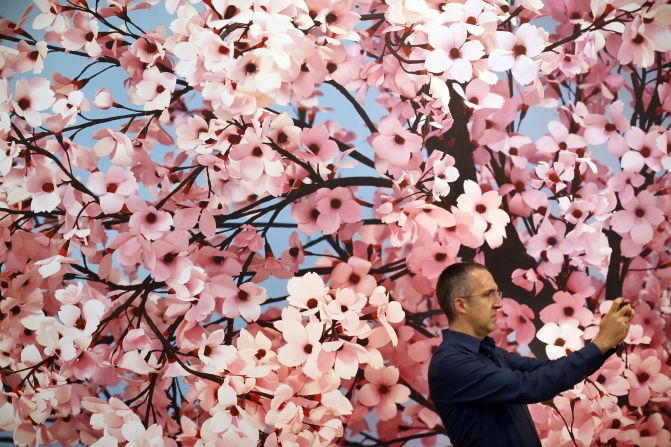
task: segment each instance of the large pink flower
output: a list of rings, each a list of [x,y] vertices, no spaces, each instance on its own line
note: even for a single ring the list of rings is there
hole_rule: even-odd
[[[664,214],[655,205],[653,195],[647,191],[642,191],[628,202],[622,203],[624,210],[616,211],[611,218],[611,226],[615,231],[624,236],[628,236],[637,244],[641,246],[647,244],[652,240],[654,229],[664,221]]]
[[[559,325],[555,323],[546,323],[537,333],[537,338],[547,344],[546,351],[549,359],[556,359],[565,356],[573,352],[577,351],[583,347],[583,342],[581,338],[583,331],[573,325],[566,323]]]
[[[40,112],[51,107],[55,100],[54,92],[50,89],[50,82],[47,78],[21,79],[17,80],[14,90],[14,99],[12,103],[15,113],[24,118],[29,125],[33,127],[41,126],[43,117]]]
[[[378,172],[384,173],[388,170],[391,172],[396,170],[400,167],[405,167],[409,162],[412,155],[420,151],[423,143],[422,137],[409,131],[400,123],[396,117],[392,115],[388,115],[381,120],[378,127],[379,134],[371,138],[371,145],[375,151],[375,164]]]
[[[132,172],[123,169],[117,166],[111,166],[106,172],[97,171],[90,175],[88,181],[88,185],[91,191],[99,195],[101,208],[105,214],[115,213],[121,210],[124,204],[125,197],[135,194],[137,190],[137,183]]]
[[[476,234],[483,234],[486,241],[493,248],[501,245],[505,232],[506,225],[510,222],[510,218],[506,212],[499,208],[501,204],[501,198],[496,191],[492,191],[482,192],[479,185],[471,180],[466,180],[463,185],[464,189],[464,193],[457,198],[457,206],[459,210],[473,216],[473,224],[471,231]]]
[[[541,320],[545,323],[554,322],[559,324],[564,323],[586,327],[590,324],[593,318],[592,312],[585,307],[585,301],[584,297],[561,291],[557,291],[553,296],[554,303],[544,308],[540,313]]]
[[[361,389],[359,393],[359,401],[368,407],[374,407],[381,421],[388,420],[394,417],[397,412],[396,404],[406,402],[410,396],[410,391],[408,387],[398,383],[399,377],[399,370],[394,366],[389,366],[377,369],[367,365],[364,371],[365,378],[368,382]]]
[[[474,40],[467,40],[467,31],[463,24],[459,23],[455,23],[447,27],[442,25],[435,28],[430,31],[428,37],[429,43],[434,49],[427,55],[425,65],[428,71],[436,73],[447,72],[449,77],[459,82],[467,82],[471,80],[473,72],[471,62],[481,59],[484,54],[484,47],[481,42]]]
[[[671,388],[671,379],[662,372],[662,365],[656,349],[647,349],[639,353],[635,352],[630,354],[628,361],[629,367],[624,373],[631,386],[631,390],[629,394],[629,401],[631,405],[639,407],[646,405],[651,398],[656,396],[663,397]]]
[[[319,213],[316,222],[318,227],[326,234],[334,234],[339,228],[342,223],[352,223],[360,221],[362,217],[362,212],[361,207],[354,199],[350,190],[343,187],[338,187],[331,190],[323,188],[318,191],[316,199],[317,203],[316,208]]]
[[[511,69],[514,78],[520,83],[525,85],[530,83],[537,78],[538,67],[537,62],[533,59],[541,53],[545,46],[545,37],[537,27],[525,22],[517,30],[515,34],[504,31],[496,31],[496,37],[497,47],[490,53],[488,59],[489,67],[495,71],[505,71]]]
[[[127,205],[129,209],[133,213],[129,220],[130,231],[134,234],[142,234],[148,239],[152,240],[159,239],[164,233],[168,231],[173,223],[172,216],[168,212],[156,210],[153,206],[148,206],[143,199],[137,196],[132,196],[127,199]]]
[[[230,318],[241,316],[247,321],[251,322],[255,321],[259,318],[261,311],[260,305],[264,303],[267,298],[267,293],[265,289],[251,282],[240,284],[238,292],[225,298],[222,308],[222,314]]]

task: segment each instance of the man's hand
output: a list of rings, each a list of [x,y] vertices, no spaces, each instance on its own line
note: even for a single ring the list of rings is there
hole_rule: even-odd
[[[631,320],[634,316],[635,312],[629,303],[621,297],[614,299],[613,304],[608,312],[601,320],[599,329],[599,333],[593,342],[600,350],[602,354],[616,346],[627,336],[629,329]]]

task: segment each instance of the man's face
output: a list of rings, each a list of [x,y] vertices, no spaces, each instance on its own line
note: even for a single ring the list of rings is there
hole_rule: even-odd
[[[471,297],[466,299],[466,305],[468,312],[464,319],[469,322],[473,331],[478,337],[483,338],[490,333],[496,328],[496,314],[501,307],[501,299],[494,293],[499,290],[495,281],[490,272],[484,269],[476,269],[470,272],[472,284],[472,288]]]

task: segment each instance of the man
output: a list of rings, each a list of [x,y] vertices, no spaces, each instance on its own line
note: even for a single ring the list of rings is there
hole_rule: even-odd
[[[517,355],[495,346],[492,338],[486,336],[496,328],[496,315],[501,306],[501,292],[489,271],[482,265],[475,263],[457,263],[446,268],[440,275],[437,286],[438,302],[448,318],[450,328],[443,331],[443,340],[431,359],[428,374],[430,394],[451,441],[457,447],[510,447],[542,446],[526,404],[548,400],[594,373],[627,335],[634,310],[621,298],[617,298],[609,312],[601,320],[598,336],[577,352],[553,361],[542,361]]]

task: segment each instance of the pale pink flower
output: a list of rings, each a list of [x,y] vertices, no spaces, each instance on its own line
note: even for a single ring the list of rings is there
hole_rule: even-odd
[[[90,18],[87,14],[77,13],[72,20],[74,26],[61,35],[61,40],[63,47],[70,51],[76,51],[83,47],[85,51],[89,56],[94,58],[100,56],[102,50],[97,40],[99,31],[98,26],[98,21]]]
[[[388,115],[381,119],[378,128],[379,134],[372,136],[370,140],[371,145],[375,151],[375,165],[378,172],[383,173],[389,171],[393,173],[399,168],[405,167],[410,161],[411,157],[421,149],[423,143],[422,137],[409,131],[400,123],[396,117],[392,115]]]
[[[361,389],[358,396],[359,402],[368,407],[374,407],[380,420],[384,421],[393,418],[397,412],[396,404],[400,404],[406,402],[410,396],[410,390],[407,386],[398,383],[399,379],[399,370],[394,366],[389,366],[378,369],[372,368],[369,364],[364,371],[364,375],[367,382]]]
[[[362,217],[362,213],[361,206],[355,201],[350,189],[343,187],[337,187],[334,189],[321,188],[316,194],[316,208],[319,213],[316,221],[318,228],[325,234],[333,234],[340,228],[341,224],[359,222]]]
[[[455,159],[448,154],[441,154],[436,151],[431,155],[436,154],[433,160],[427,160],[427,166],[432,161],[433,176],[432,194],[435,200],[439,200],[440,198],[449,194],[450,190],[450,183],[454,182],[459,178],[459,173],[455,165]]]
[[[348,259],[346,263],[341,262],[336,265],[331,275],[331,279],[333,287],[347,287],[365,295],[369,295],[377,285],[377,282],[373,276],[368,274],[372,265],[369,261],[353,256]]]
[[[336,142],[330,139],[328,128],[324,124],[320,124],[311,128],[304,129],[300,136],[300,142],[307,150],[302,156],[307,160],[313,162],[330,162],[338,152],[338,147]]]
[[[561,150],[574,149],[587,146],[585,140],[580,136],[570,133],[566,127],[560,122],[556,121],[552,121],[547,125],[551,135],[546,135],[540,138],[537,143],[537,147],[540,152],[552,155]]]
[[[57,171],[47,164],[41,164],[34,169],[27,172],[31,173],[28,175],[25,188],[31,196],[31,210],[35,212],[46,212],[53,211],[60,204],[61,200],[59,193]]]
[[[113,130],[109,128],[105,128],[94,133],[94,138],[99,140],[92,149],[98,157],[109,156],[110,160],[114,165],[129,166],[133,165],[133,144],[129,137],[124,133]]]
[[[315,362],[314,357],[318,356],[321,349],[321,344],[320,339],[323,333],[324,327],[322,323],[314,321],[308,323],[305,327],[298,320],[283,320],[282,335],[286,343],[279,348],[278,353],[278,359],[280,363],[286,366],[293,367],[303,365],[307,362],[311,356]]]
[[[527,247],[527,251],[530,255],[541,259],[545,262],[560,264],[564,262],[564,256],[570,254],[573,249],[565,238],[566,224],[561,221],[553,221],[545,218],[539,227],[537,232],[528,242]]]
[[[557,291],[553,296],[554,303],[541,310],[540,315],[541,320],[545,323],[554,322],[559,324],[566,323],[576,326],[578,325],[585,327],[589,325],[593,319],[593,315],[591,311],[585,307],[585,299],[579,295],[575,295],[561,291]]]
[[[224,344],[225,332],[222,328],[210,333],[201,335],[202,339],[198,349],[198,357],[204,364],[212,367],[218,370],[222,370],[228,366],[235,358],[236,354],[236,349],[232,346]]]
[[[492,92],[489,84],[478,78],[476,78],[469,82],[464,93],[465,104],[475,110],[486,109],[499,109],[504,105],[504,100],[502,96]]]
[[[492,11],[487,3],[482,0],[467,0],[464,4],[458,3],[449,3],[442,4],[442,11],[441,18],[449,22],[458,22],[463,25],[468,32],[473,35],[478,36],[482,35],[486,30],[494,30],[497,19],[496,14]]]
[[[273,392],[273,397],[271,401],[269,409],[265,416],[265,423],[273,427],[280,429],[286,429],[290,431],[294,427],[300,428],[303,418],[304,413],[300,405],[293,401],[295,394],[291,387],[286,384],[282,383]]]
[[[646,133],[638,127],[631,127],[625,137],[627,144],[632,150],[627,151],[623,154],[620,162],[623,170],[630,172],[638,172],[645,166],[656,172],[662,170],[661,157],[666,148],[659,147],[659,133],[653,131]]]
[[[599,114],[589,114],[584,119],[585,130],[584,137],[587,142],[592,145],[597,145],[608,141],[608,148],[611,153],[620,156],[620,148],[627,147],[622,136],[630,127],[630,121],[623,115],[624,103],[618,100],[614,102],[607,108],[610,115],[610,121],[605,115]]]
[[[129,442],[125,446],[132,447],[158,447],[163,446],[163,428],[158,424],[153,424],[147,428],[145,428],[138,418],[131,421],[124,423],[121,429],[124,439]]]
[[[511,69],[514,78],[520,83],[525,85],[530,83],[537,78],[538,66],[537,62],[533,59],[541,53],[544,48],[546,43],[546,39],[541,29],[528,23],[524,23],[517,30],[515,34],[504,31],[497,31],[496,35],[497,47],[489,54],[488,61],[489,67],[495,71],[505,71]]]
[[[623,442],[627,442],[642,447],[654,447],[671,445],[671,434],[666,423],[661,413],[655,412],[644,419],[640,419],[635,426],[628,429],[619,437]]]
[[[136,84],[134,89],[130,89],[130,94],[135,103],[142,104],[146,111],[162,110],[170,106],[172,93],[174,92],[176,83],[176,75],[170,72],[161,72],[155,65],[144,70],[141,81]]]
[[[472,215],[474,220],[473,223],[472,232],[483,234],[489,246],[493,248],[501,245],[505,231],[506,225],[510,222],[510,218],[504,210],[500,209],[501,201],[501,196],[495,191],[482,192],[478,184],[471,180],[466,180],[463,185],[464,189],[464,193],[457,198],[457,206],[460,211]]]
[[[112,107],[114,104],[113,96],[109,90],[105,88],[101,88],[96,94],[94,98],[94,105],[102,110],[106,110]]]
[[[231,318],[242,316],[246,321],[251,322],[255,321],[259,318],[261,311],[260,305],[266,301],[267,297],[267,293],[265,289],[251,282],[247,282],[240,285],[237,293],[225,297],[221,311],[224,316]]]
[[[646,25],[640,16],[636,16],[633,21],[626,23],[621,39],[621,44],[617,56],[619,62],[623,65],[627,65],[631,63],[635,66],[641,68],[646,68],[651,66],[654,61],[656,43],[646,34]],[[664,47],[668,48],[668,44],[663,44]]]
[[[642,246],[648,243],[652,240],[655,228],[664,221],[664,214],[656,207],[654,196],[648,191],[642,191],[629,201],[622,203],[623,210],[616,211],[611,218],[611,226],[615,231],[624,236],[629,236],[637,245]]]
[[[635,197],[635,188],[639,188],[645,181],[645,179],[640,173],[621,171],[623,172],[614,173],[613,176],[608,179],[607,186],[617,193],[621,203],[631,202]]]
[[[606,392],[615,396],[624,396],[630,391],[630,383],[622,376],[623,366],[623,361],[618,357],[614,355],[608,358],[604,363],[590,378],[594,385],[603,392]]]
[[[239,171],[242,178],[252,181],[258,181],[263,174],[273,177],[277,177],[281,175],[283,171],[283,166],[278,154],[272,148],[265,144],[261,143],[259,135],[252,130],[248,130],[245,134],[241,142],[233,147],[230,152],[231,159],[239,163]]]
[[[121,210],[124,204],[125,198],[137,192],[137,183],[132,172],[123,169],[117,166],[112,166],[105,172],[98,171],[91,174],[88,179],[88,186],[91,191],[99,195],[101,209],[107,214],[115,213]]]
[[[528,345],[533,339],[536,333],[535,327],[533,321],[535,317],[534,311],[528,306],[509,298],[503,298],[501,302],[502,306],[501,310],[506,316],[505,325],[515,332],[515,340],[520,345]]]
[[[448,27],[441,25],[429,31],[428,40],[433,50],[427,54],[425,65],[430,72],[438,73],[447,72],[450,78],[460,82],[467,82],[471,80],[473,72],[472,62],[481,59],[484,54],[484,47],[481,42],[474,40],[467,40],[467,31],[463,24],[459,23],[454,23]]]
[[[663,397],[671,388],[671,379],[662,372],[662,364],[655,349],[647,349],[640,352],[634,352],[629,354],[628,363],[628,368],[623,372],[632,387],[628,397],[631,405],[639,407],[646,405],[652,398],[654,401],[656,396]]]
[[[159,239],[165,232],[169,231],[173,221],[170,213],[156,210],[153,206],[149,206],[143,199],[137,196],[130,196],[126,201],[127,208],[133,213],[129,220],[129,225],[130,229],[133,234],[142,234],[148,239],[152,240]]]
[[[50,82],[47,78],[36,77],[38,78],[26,79],[24,78],[18,79],[14,88],[14,98],[11,102],[15,113],[24,118],[30,127],[37,127],[41,125],[43,120],[43,116],[40,112],[52,106],[55,101],[55,96],[50,87]]]
[[[289,295],[286,301],[291,305],[297,308],[309,311],[308,313],[313,314],[320,310],[321,307],[326,305],[326,296],[329,290],[325,285],[321,276],[313,272],[309,272],[302,276],[292,278],[288,281],[287,288]]]
[[[183,255],[188,250],[188,233],[176,230],[169,233],[163,238],[152,243],[152,254],[146,262],[147,267],[156,281],[164,281],[170,283],[185,284],[189,278],[191,269],[193,263],[188,257]]]
[[[326,308],[330,317],[338,321],[343,321],[343,325],[355,326],[358,322],[362,311],[367,302],[367,298],[364,294],[356,292],[349,288],[337,289],[334,299],[329,302]]]
[[[407,263],[408,267],[411,271],[420,273],[425,277],[429,279],[436,279],[445,267],[455,262],[459,248],[459,244],[442,244],[438,242],[432,242],[427,244],[415,246],[407,257]]]
[[[547,344],[546,349],[546,353],[551,360],[557,359],[579,350],[583,347],[583,342],[581,338],[583,331],[573,325],[566,323],[559,325],[555,323],[546,323],[537,333],[537,338]]]

